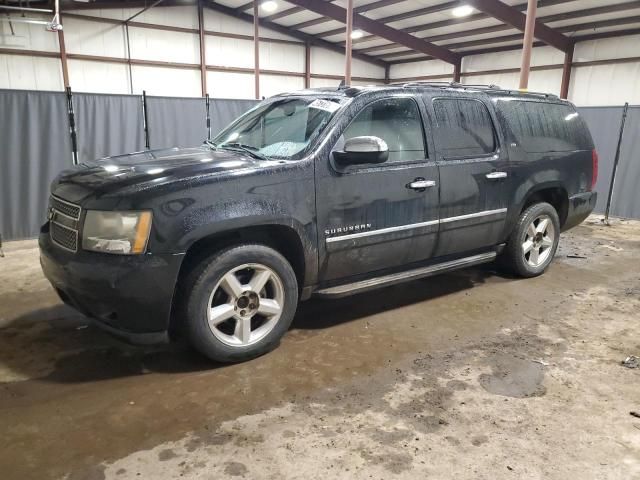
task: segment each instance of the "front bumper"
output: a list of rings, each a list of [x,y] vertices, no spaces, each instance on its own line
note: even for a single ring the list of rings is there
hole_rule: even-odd
[[[563,231],[567,230],[576,226],[584,221],[593,211],[596,205],[597,197],[597,192],[586,192],[578,194],[569,197],[569,202],[567,214],[567,218],[562,227]]]
[[[179,271],[184,254],[150,254],[126,256],[90,252],[80,250],[76,253],[67,252],[51,242],[48,231],[48,224],[44,225],[39,238],[40,260],[43,272],[64,302],[94,320],[98,326],[132,343],[149,344],[167,341],[174,293]]]

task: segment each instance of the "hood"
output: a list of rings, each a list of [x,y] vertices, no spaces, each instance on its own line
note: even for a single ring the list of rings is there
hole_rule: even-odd
[[[53,189],[62,197],[73,202],[78,202],[90,194],[101,196],[119,192],[125,189],[142,190],[153,186],[183,179],[219,173],[233,172],[274,162],[254,159],[248,155],[228,150],[212,150],[206,147],[197,148],[177,148],[147,151],[104,158],[96,161],[83,163],[72,169],[62,172],[54,182]]]

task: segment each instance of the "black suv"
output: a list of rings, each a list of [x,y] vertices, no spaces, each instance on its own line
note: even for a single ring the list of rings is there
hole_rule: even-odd
[[[271,97],[243,115],[211,141],[197,148],[148,151],[103,159],[61,173],[53,183],[48,219],[40,234],[41,266],[62,299],[108,330],[137,343],[154,343],[184,333],[193,345],[210,358],[221,361],[243,361],[271,350],[287,331],[299,301],[313,296],[334,298],[498,259],[522,277],[543,274],[555,254],[561,232],[582,222],[594,208],[597,157],[589,131],[573,105],[554,96],[456,84],[410,83],[401,85],[308,90]]]

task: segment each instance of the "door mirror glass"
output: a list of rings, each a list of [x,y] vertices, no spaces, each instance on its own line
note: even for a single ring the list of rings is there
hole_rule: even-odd
[[[337,151],[333,153],[336,161],[341,165],[372,164],[378,164],[386,162],[389,156],[389,150],[385,141],[378,137],[372,136],[358,136],[347,139],[345,142],[343,151]]]

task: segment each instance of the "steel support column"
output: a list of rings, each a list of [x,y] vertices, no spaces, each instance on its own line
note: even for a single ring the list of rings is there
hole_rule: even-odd
[[[67,56],[65,42],[64,33],[63,29],[57,31],[58,36],[60,55],[61,64],[63,77],[63,81],[65,89],[70,87],[70,82],[69,78]],[[62,19],[60,16],[60,22],[62,25]]]
[[[528,0],[528,4],[524,34],[519,87],[522,91],[528,88],[529,75],[530,71],[531,57],[535,28],[537,5],[537,0]]]
[[[346,35],[345,58],[345,84],[350,86],[351,82],[352,53],[352,42],[353,20],[353,0],[348,0],[347,6],[346,17]]]
[[[305,88],[310,88],[311,72],[311,46],[309,42],[305,42],[305,75],[304,84]]]
[[[567,99],[568,97],[570,81],[572,68],[573,64],[573,60],[574,46],[572,45],[565,53],[560,93],[560,97],[563,99]]]
[[[200,58],[201,89],[202,96],[205,96],[207,93],[207,84],[206,77],[207,73],[206,66],[205,43],[204,14],[202,0],[198,0],[198,26]]]
[[[260,83],[259,76],[260,72],[259,63],[259,7],[258,0],[254,0],[253,7],[253,14],[254,36],[254,69],[255,91],[255,98],[260,100]]]

